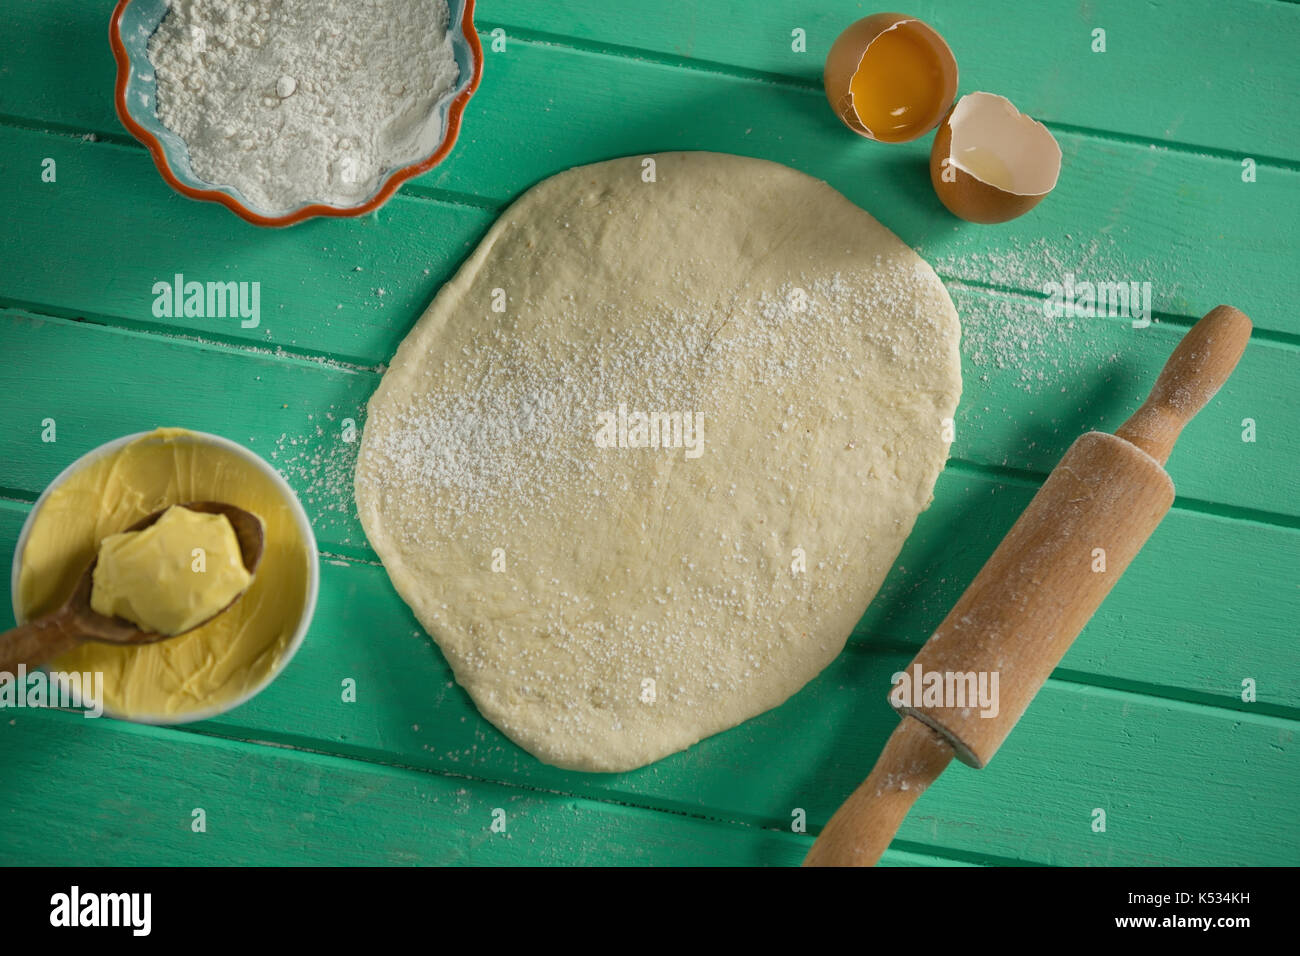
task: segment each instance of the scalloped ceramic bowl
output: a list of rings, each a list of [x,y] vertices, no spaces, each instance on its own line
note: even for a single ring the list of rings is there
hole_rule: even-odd
[[[340,206],[324,203],[308,203],[281,215],[260,210],[233,187],[206,182],[194,174],[185,141],[162,124],[156,113],[156,80],[147,52],[148,42],[168,10],[168,0],[119,0],[110,22],[110,40],[117,66],[115,101],[118,118],[129,131],[148,148],[163,178],[176,190],[192,199],[219,202],[247,221],[262,226],[288,226],[316,216],[345,217],[364,215],[378,208],[392,196],[402,183],[433,168],[449,153],[457,137],[464,107],[480,82],[483,54],[473,23],[474,0],[448,0],[453,51],[460,73],[456,85],[436,106],[437,120],[442,124],[442,139],[434,151],[419,161],[385,171],[374,193],[358,205]]]

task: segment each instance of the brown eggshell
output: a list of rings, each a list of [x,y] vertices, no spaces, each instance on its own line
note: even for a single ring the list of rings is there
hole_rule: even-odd
[[[956,60],[946,42],[934,28],[915,17],[897,13],[878,13],[856,21],[843,31],[833,44],[827,56],[823,77],[824,88],[831,108],[846,126],[863,136],[881,142],[904,142],[916,139],[933,129],[943,117],[955,98],[958,85],[958,72]],[[944,75],[944,90],[941,102],[935,105],[933,120],[918,128],[916,134],[903,139],[888,139],[877,136],[862,123],[853,105],[851,83],[869,46],[878,36],[905,20],[918,25],[941,61]]]
[[[936,194],[945,207],[957,217],[977,224],[994,224],[1012,220],[1028,212],[1041,202],[1052,189],[1036,194],[1017,194],[986,183],[960,168],[953,167],[951,180],[944,180],[945,162],[951,156],[953,132],[951,121],[956,105],[945,117],[937,132],[931,149],[929,166],[931,181]]]

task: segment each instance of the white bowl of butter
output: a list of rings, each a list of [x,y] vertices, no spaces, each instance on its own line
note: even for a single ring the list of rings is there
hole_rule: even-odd
[[[263,522],[265,538],[262,559],[246,592],[230,608],[191,632],[154,644],[130,647],[88,642],[46,664],[51,671],[103,672],[104,714],[151,724],[176,724],[212,718],[249,700],[281,673],[305,638],[316,604],[319,579],[318,554],[310,523],[293,491],[275,469],[247,448],[220,436],[181,429],[160,429],[124,436],[84,454],[58,475],[36,502],[19,535],[12,568],[11,589],[16,620],[24,621],[60,606],[104,540],[155,511],[190,501],[223,501],[256,514]]]

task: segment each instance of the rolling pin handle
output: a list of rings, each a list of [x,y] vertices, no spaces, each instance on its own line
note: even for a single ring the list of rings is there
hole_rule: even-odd
[[[804,866],[874,866],[889,845],[906,815],[919,796],[936,780],[955,756],[952,746],[928,726],[915,718],[905,716],[890,737],[870,774],[833,816],[816,840],[804,862]]]
[[[1167,460],[1183,428],[1209,401],[1229,377],[1244,352],[1252,330],[1252,323],[1242,312],[1228,305],[1219,305],[1197,322],[1185,335],[1171,355],[1144,404],[1114,433],[1143,450],[1163,466]]]

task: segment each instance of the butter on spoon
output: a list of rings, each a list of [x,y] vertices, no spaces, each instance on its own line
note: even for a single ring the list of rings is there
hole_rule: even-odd
[[[14,673],[19,665],[36,666],[71,649],[85,640],[124,645],[137,645],[153,643],[194,630],[226,610],[242,597],[254,575],[263,552],[264,534],[262,522],[256,515],[234,506],[217,502],[191,502],[175,506],[195,513],[225,516],[234,532],[243,565],[249,575],[244,587],[221,607],[199,620],[186,622],[187,626],[175,633],[160,633],[123,618],[99,613],[91,606],[95,572],[104,544],[80,577],[71,595],[61,608],[0,635],[0,672]],[[140,532],[156,524],[171,508],[152,513],[128,528],[125,532]]]

